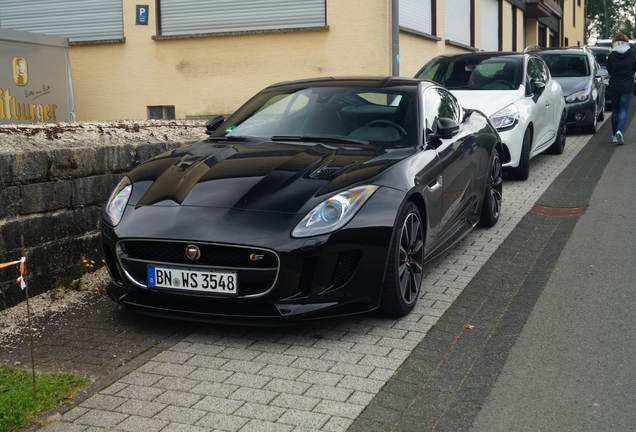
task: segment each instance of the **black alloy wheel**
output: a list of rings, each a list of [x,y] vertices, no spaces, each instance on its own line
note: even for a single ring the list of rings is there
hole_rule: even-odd
[[[495,225],[499,218],[502,206],[503,179],[502,174],[502,166],[500,157],[497,151],[495,150],[491,159],[490,169],[480,216],[478,226],[483,227],[491,227]]]
[[[392,244],[380,311],[384,314],[395,317],[404,316],[412,310],[418,298],[423,277],[424,238],[424,226],[418,209],[413,202],[407,202],[398,219],[397,231]]]
[[[546,151],[546,153],[553,154],[562,154],[564,150],[567,132],[566,115],[565,110],[561,117],[561,119],[558,128],[557,135],[554,142]]]

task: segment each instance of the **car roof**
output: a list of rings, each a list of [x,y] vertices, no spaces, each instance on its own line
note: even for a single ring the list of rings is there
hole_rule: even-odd
[[[538,55],[543,53],[550,54],[565,54],[569,53],[573,54],[576,53],[580,53],[585,54],[584,48],[580,47],[564,47],[560,48],[544,48],[530,51]]]
[[[460,59],[467,58],[480,58],[503,57],[521,57],[525,54],[522,53],[512,52],[487,51],[487,52],[468,53],[444,54],[437,57],[439,58],[456,58]]]
[[[422,80],[411,78],[384,76],[353,76],[349,77],[321,77],[275,83],[266,88],[291,87],[301,87],[310,85],[316,87],[339,86],[379,87],[377,88],[400,86],[416,86],[422,83]]]

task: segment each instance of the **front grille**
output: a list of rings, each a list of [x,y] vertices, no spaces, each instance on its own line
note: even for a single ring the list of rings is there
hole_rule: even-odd
[[[279,262],[278,257],[274,252],[257,248],[251,248],[228,245],[191,242],[169,241],[124,240],[119,243],[119,259],[124,269],[132,280],[137,286],[147,287],[147,265],[154,265],[175,266],[175,268],[189,268],[201,271],[217,269],[236,272],[239,284],[239,297],[264,295],[272,288],[276,281],[279,268]],[[188,245],[196,245],[200,250],[200,256],[198,260],[194,261],[186,257],[185,250]],[[207,295],[198,293],[195,295]]]
[[[189,265],[197,265],[223,267],[270,268],[278,266],[278,259],[274,253],[266,250],[222,245],[191,242],[149,241],[128,241],[120,243],[128,257],[141,260]],[[200,248],[200,259],[194,261],[187,258],[185,253],[187,245],[194,245]]]

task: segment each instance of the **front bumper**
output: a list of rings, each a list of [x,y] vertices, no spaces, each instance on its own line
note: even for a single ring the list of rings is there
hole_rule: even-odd
[[[567,117],[567,126],[585,126],[590,125],[594,122],[595,110],[595,104],[594,100],[590,99],[583,102],[566,103]]]
[[[232,321],[248,324],[255,322],[278,322],[286,320],[303,320],[363,313],[376,309],[379,305],[394,221],[404,196],[402,192],[387,188],[380,188],[345,227],[333,233],[309,238],[295,239],[290,236],[291,229],[304,215],[277,214],[260,212],[180,206],[127,208],[121,223],[114,228],[102,222],[102,237],[105,259],[113,281],[109,290],[110,296],[119,303],[138,312],[154,315],[200,321]],[[211,271],[217,269],[236,272],[239,280],[238,298],[185,290],[172,290],[147,286],[144,274],[147,265],[158,265]],[[199,264],[189,263],[184,256],[173,252],[193,243],[201,248],[202,256]],[[255,264],[246,259],[252,251],[266,256],[262,263]],[[203,263],[203,254],[217,256]],[[148,247],[155,242],[159,247]]]
[[[516,167],[519,165],[523,141],[523,136],[525,132],[525,126],[518,123],[511,129],[502,131],[498,131],[503,144],[510,154],[510,160],[502,165],[504,167]]]

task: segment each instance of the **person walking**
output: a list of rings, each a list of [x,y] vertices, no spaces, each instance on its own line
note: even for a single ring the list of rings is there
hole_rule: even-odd
[[[627,117],[629,108],[634,91],[634,75],[636,71],[636,59],[634,51],[631,49],[627,36],[621,33],[617,33],[612,40],[612,49],[607,61],[607,68],[610,78],[608,90],[612,103],[612,142],[618,145],[623,145],[624,141],[623,132],[626,125]]]

